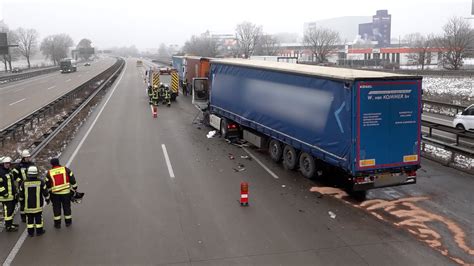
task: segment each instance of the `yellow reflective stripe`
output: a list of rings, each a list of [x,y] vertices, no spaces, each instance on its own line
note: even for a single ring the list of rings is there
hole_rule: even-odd
[[[61,185],[57,186],[56,186],[52,188],[52,192],[55,193],[63,190],[68,189],[70,188],[70,184],[68,183],[64,184]]]
[[[57,220],[61,220],[61,216],[54,216],[54,218],[52,219]]]
[[[5,188],[4,187],[0,187],[0,192],[6,191],[5,190]]]
[[[64,216],[65,219],[72,219],[72,215],[68,215],[70,216]]]
[[[34,228],[34,224],[27,224],[27,228],[30,229]]]
[[[69,194],[71,191],[68,189],[66,189],[61,191],[55,192],[53,190],[53,194],[60,195]]]

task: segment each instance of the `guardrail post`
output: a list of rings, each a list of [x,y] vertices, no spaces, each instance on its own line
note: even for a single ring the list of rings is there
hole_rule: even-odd
[[[458,134],[456,134],[456,145],[459,146],[459,138],[460,138]]]

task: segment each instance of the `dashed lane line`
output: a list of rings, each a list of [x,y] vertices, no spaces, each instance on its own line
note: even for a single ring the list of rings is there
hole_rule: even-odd
[[[25,100],[26,100],[26,98],[22,98],[24,99],[21,99],[12,103],[9,104],[9,106],[12,106],[21,102]]]
[[[243,147],[243,150],[254,160],[275,179],[279,179],[278,175],[277,175],[264,164],[255,156],[250,152],[247,148]]]
[[[165,159],[168,169],[170,177],[171,178],[175,178],[174,172],[171,164],[167,150],[165,144],[162,144],[162,148]]]

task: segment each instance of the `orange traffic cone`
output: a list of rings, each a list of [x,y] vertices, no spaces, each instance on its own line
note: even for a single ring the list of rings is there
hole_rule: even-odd
[[[241,206],[247,206],[249,205],[248,196],[248,183],[246,182],[241,182],[240,191],[240,202]]]
[[[151,105],[151,109],[153,117],[153,118],[157,118],[158,112],[157,114],[158,110],[157,106],[153,105]]]

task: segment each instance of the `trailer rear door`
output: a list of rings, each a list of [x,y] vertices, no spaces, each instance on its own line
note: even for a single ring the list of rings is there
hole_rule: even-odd
[[[420,156],[421,116],[421,80],[405,80],[401,81],[383,81],[357,82],[355,87],[356,91],[356,152],[356,169],[359,171],[388,168],[394,168],[409,165],[414,165],[419,164]]]

